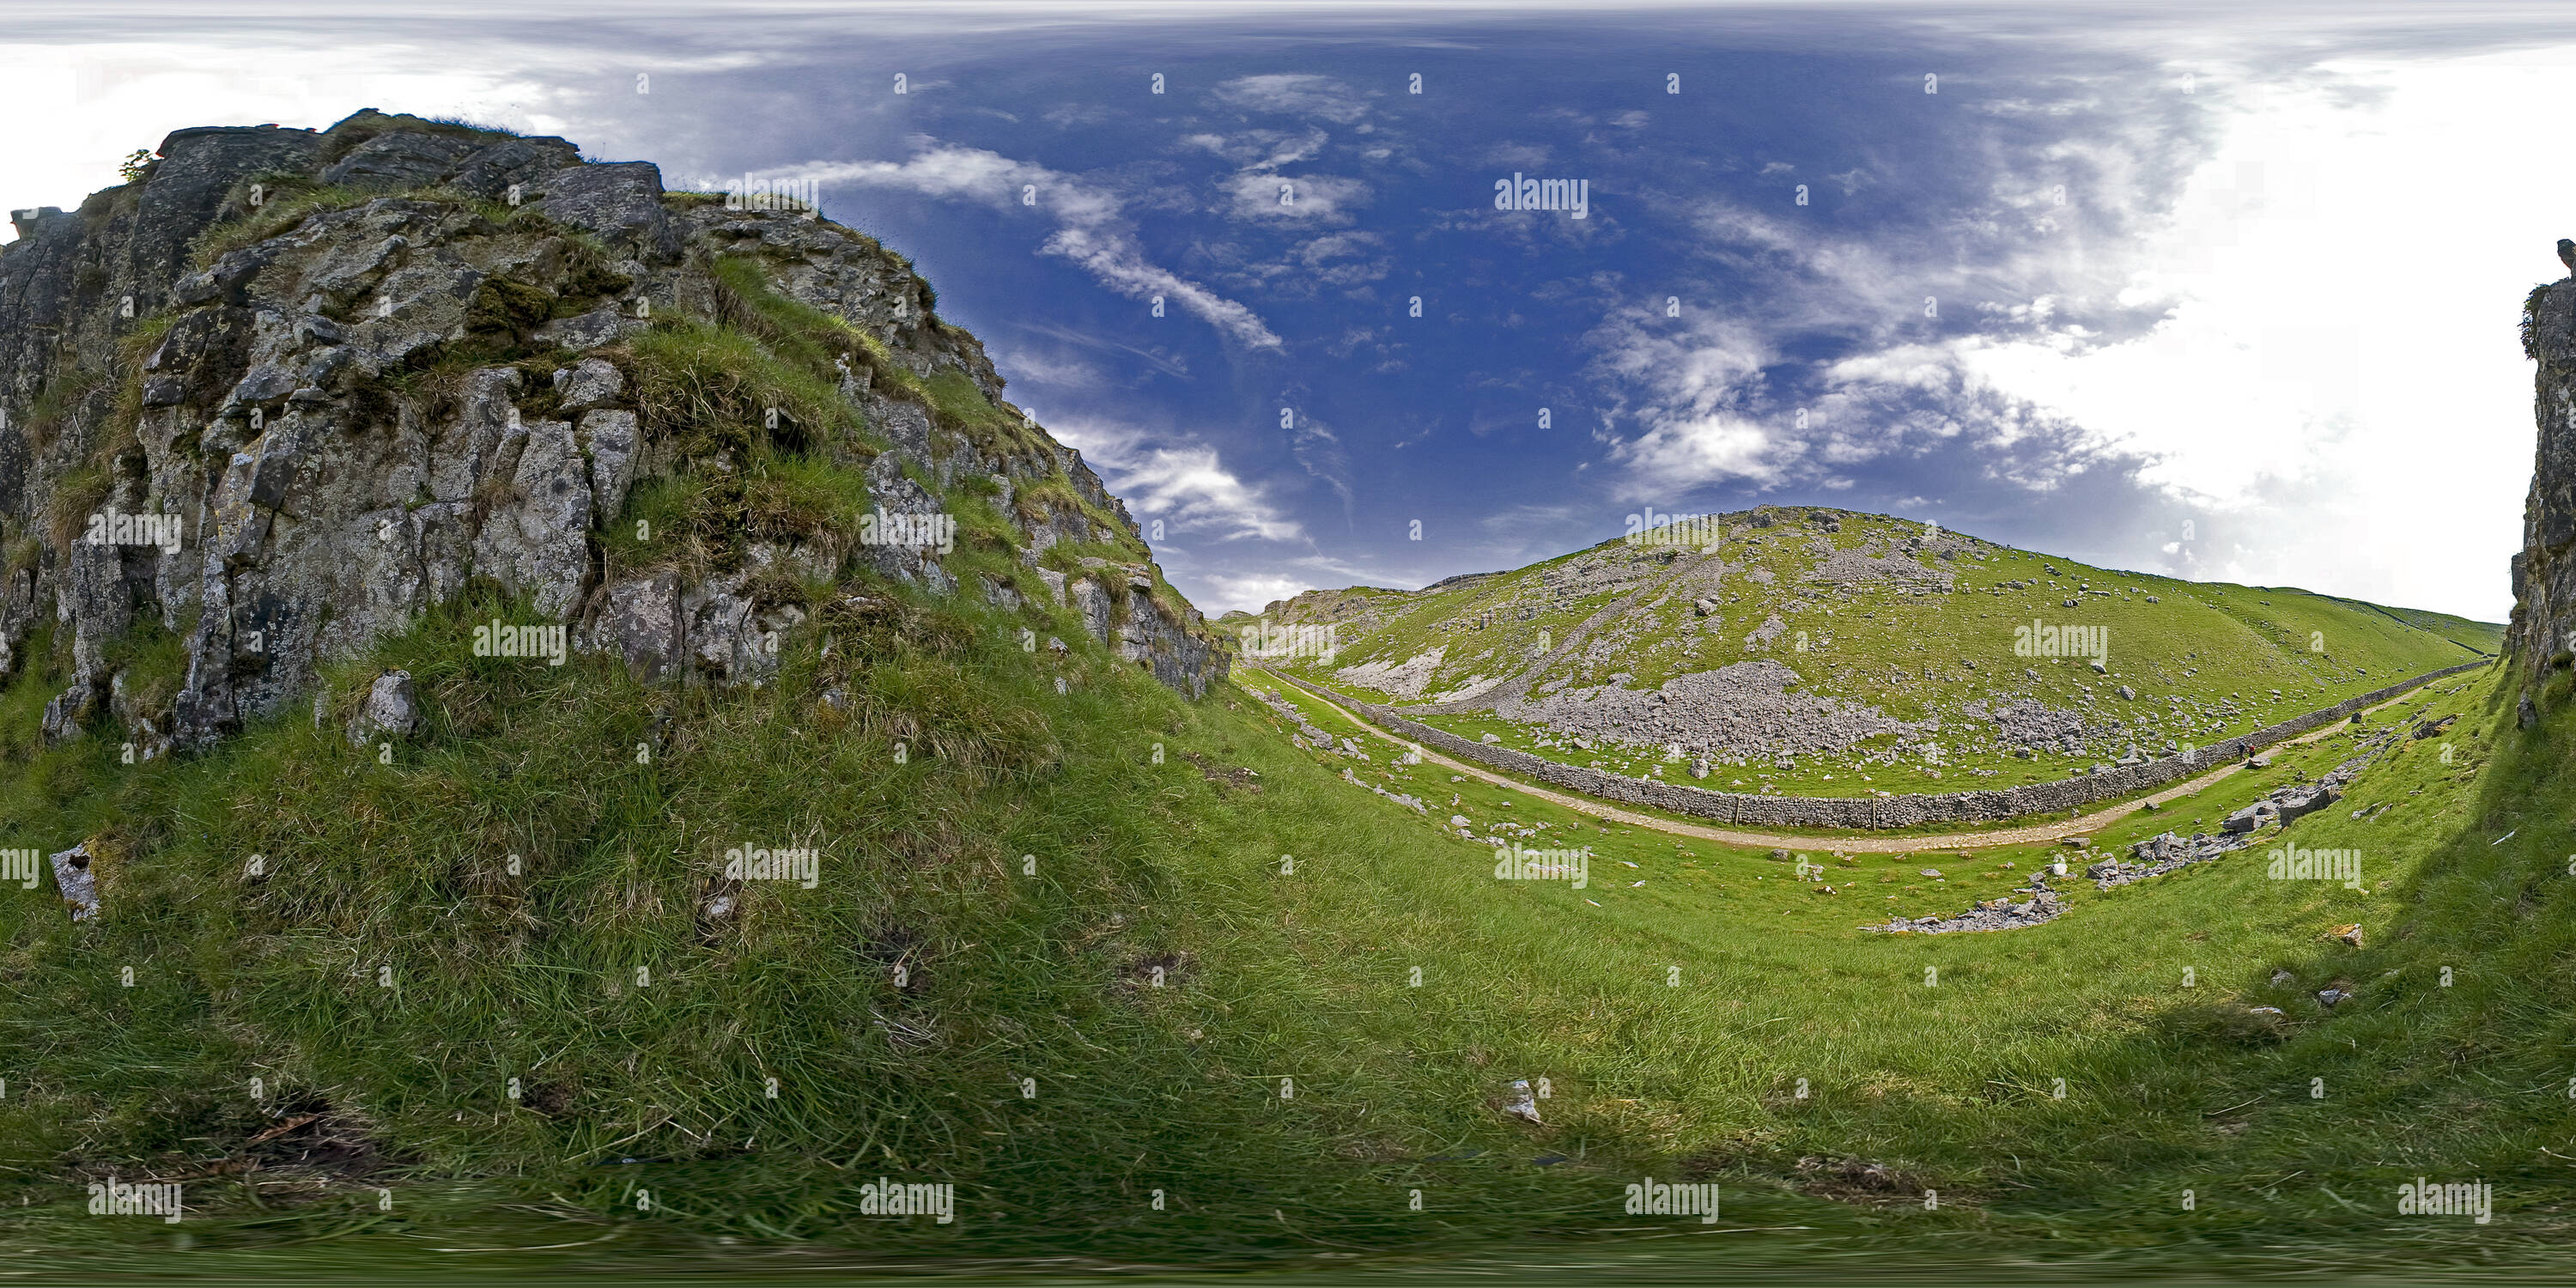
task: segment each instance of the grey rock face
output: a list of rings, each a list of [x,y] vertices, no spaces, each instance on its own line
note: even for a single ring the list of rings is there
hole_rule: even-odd
[[[412,187],[438,180],[479,149],[475,143],[453,135],[399,131],[365,141],[322,172],[321,179],[327,184],[382,188]]]
[[[0,674],[18,665],[28,632],[47,614],[65,625],[73,678],[47,709],[46,736],[73,738],[111,693],[122,737],[195,748],[312,694],[321,665],[367,648],[481,577],[527,599],[533,612],[647,676],[758,684],[776,671],[776,639],[804,610],[764,600],[763,567],[809,583],[860,565],[938,594],[956,590],[941,550],[834,533],[758,550],[744,568],[699,582],[657,570],[606,572],[596,537],[643,481],[686,467],[637,405],[633,358],[617,346],[646,326],[643,305],[712,317],[719,290],[692,249],[760,253],[781,292],[871,331],[891,359],[921,378],[960,372],[991,399],[1003,388],[977,341],[931,317],[927,287],[873,241],[817,220],[666,201],[652,165],[586,166],[562,139],[499,139],[368,112],[326,133],[269,128],[178,131],[142,181],[66,211],[21,212],[22,238],[0,253],[0,520],[14,533],[46,533],[61,481],[100,444],[132,429],[102,506],[181,519],[176,546],[56,546],[0,580]],[[872,501],[886,511],[935,515],[942,500],[914,480],[996,479],[1033,575],[1019,611],[1046,617],[1072,604],[1095,639],[1177,690],[1197,695],[1227,664],[1196,612],[1156,599],[1149,565],[1095,569],[1076,579],[1034,563],[1047,544],[1134,539],[1134,524],[1077,452],[1046,441],[989,456],[855,366],[843,379],[850,418],[893,446],[866,459]],[[272,172],[384,191],[196,267],[188,247],[219,220],[249,215],[248,183]],[[584,354],[558,372],[540,356],[443,374],[431,389],[408,379],[478,336],[495,278],[554,300],[533,340]],[[185,639],[186,671],[168,711],[135,710],[115,671],[115,640],[150,616]],[[85,370],[121,378],[123,337],[145,319],[164,329],[142,359],[141,416],[123,424],[114,387],[69,401],[47,445],[28,437],[26,410],[59,381]],[[534,216],[499,225],[444,195],[454,190],[505,200],[511,187]],[[565,229],[592,232],[625,259],[599,266]]]
[[[2567,278],[2536,289],[2525,304],[2525,354],[2537,362],[2534,409],[2537,439],[2533,477],[2526,501],[2523,549],[2511,558],[2510,570],[2516,605],[2504,642],[2521,678],[2525,707],[2549,674],[2576,661],[2576,278]],[[2526,728],[2537,720],[2536,709],[2521,721]]]
[[[574,165],[558,171],[548,178],[542,207],[549,217],[594,233],[615,244],[649,256],[675,256],[681,247],[680,237],[661,201],[663,190],[659,168],[648,162]]]
[[[485,200],[505,199],[514,185],[519,188],[523,200],[543,197],[544,177],[580,162],[578,150],[559,138],[506,139],[475,150],[445,178],[450,185]]]
[[[617,342],[642,326],[641,320],[631,318],[617,307],[607,306],[578,316],[550,321],[536,330],[535,337],[538,341],[578,351],[595,350]]]
[[[508,477],[509,487],[494,503],[478,534],[474,549],[474,566],[498,579],[508,590],[532,595],[534,609],[543,617],[559,620],[578,602],[587,567],[587,534],[592,518],[592,496],[586,470],[569,421],[538,421],[505,430],[495,447],[490,477]]]

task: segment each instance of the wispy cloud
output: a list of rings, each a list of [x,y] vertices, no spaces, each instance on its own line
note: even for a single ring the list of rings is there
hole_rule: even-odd
[[[1251,348],[1278,349],[1283,343],[1251,308],[1156,264],[1146,254],[1116,192],[1076,176],[986,150],[921,141],[920,151],[906,161],[818,162],[773,172],[778,176],[823,183],[907,191],[942,200],[971,200],[1002,209],[1033,204],[1055,219],[1055,229],[1040,246],[1041,253],[1061,257],[1081,266],[1103,285],[1133,299],[1159,297],[1210,324],[1230,339]]]
[[[1341,124],[1355,124],[1368,113],[1365,95],[1335,78],[1316,74],[1280,73],[1240,77],[1221,84],[1215,91],[1217,99],[1244,110],[1319,118]]]
[[[1083,452],[1143,523],[1162,518],[1175,533],[1225,540],[1303,541],[1304,529],[1269,497],[1265,488],[1247,482],[1225,467],[1216,449],[1196,440],[1155,441],[1136,428],[1093,421],[1056,422],[1049,429],[1059,439]]]
[[[1219,182],[1225,198],[1219,209],[1235,219],[1340,225],[1352,222],[1351,208],[1365,204],[1371,189],[1361,180],[1327,175],[1284,175],[1262,169],[1237,173]]]

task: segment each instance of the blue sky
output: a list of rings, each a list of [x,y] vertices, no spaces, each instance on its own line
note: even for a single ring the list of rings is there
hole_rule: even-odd
[[[561,21],[524,4],[400,22],[285,4],[221,25],[157,6],[27,7],[0,42],[0,74],[32,90],[1,113],[0,205],[68,204],[111,180],[115,158],[185,124],[324,124],[362,106],[468,117],[573,139],[596,159],[655,159],[673,187],[755,176],[820,180],[825,210],[914,258],[939,291],[942,314],[982,336],[1020,404],[1087,455],[1147,525],[1171,580],[1212,613],[1323,585],[1407,585],[1524,563],[1619,534],[1628,515],[1812,502],[1894,513],[2119,567],[2288,585],[2502,619],[2531,458],[2529,370],[2514,348],[2513,310],[2576,220],[2576,177],[2531,155],[2529,121],[2559,113],[2576,72],[2576,23],[2539,8],[2450,9],[2438,25],[2389,9],[2141,10],[1911,5],[1820,8],[1379,9],[1350,6],[785,7],[709,19],[675,6]],[[1585,213],[1495,209],[1495,181],[1515,176],[1582,181]]]

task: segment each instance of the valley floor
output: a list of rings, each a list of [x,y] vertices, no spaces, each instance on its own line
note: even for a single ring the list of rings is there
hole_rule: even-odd
[[[2410,1274],[2551,1263],[2576,1235],[2568,1081],[2576,1011],[2550,986],[2576,954],[2569,717],[2520,732],[2493,671],[2420,691],[2393,709],[2092,832],[2106,851],[2165,828],[2205,827],[2263,788],[2322,772],[2394,716],[2459,714],[2441,739],[2401,739],[2336,806],[2221,860],[2107,892],[2069,881],[2065,916],[2013,934],[1885,935],[1864,928],[2001,894],[2065,851],[2041,838],[1911,838],[1903,854],[1806,837],[1821,886],[1769,851],[1592,812],[1452,766],[1320,753],[1240,683],[1187,703],[1085,644],[1064,660],[1021,651],[1004,610],[896,603],[884,622],[840,621],[833,654],[794,641],[775,684],[751,695],[656,695],[589,661],[525,669],[474,657],[458,642],[480,607],[432,622],[367,665],[410,668],[434,717],[392,766],[289,721],[200,760],[124,769],[102,745],[41,749],[31,735],[47,676],[0,693],[1,810],[26,837],[106,836],[129,852],[101,922],[71,929],[49,890],[11,897],[0,1016],[0,1240],[30,1269],[324,1277],[443,1267],[458,1273],[1124,1270],[1190,1280],[1222,1268],[1559,1279],[1576,1265],[1667,1278],[2057,1272]],[[708,920],[722,846],[775,835],[818,839],[820,886],[744,885],[729,920]],[[81,1185],[109,1174],[187,1184],[184,1224],[85,1216]],[[1585,880],[1497,870],[1493,844],[1459,838],[1449,817],[1531,849],[1588,849]],[[863,1206],[876,1180],[954,1185],[955,1222],[888,1218]],[[2401,1215],[2401,1185],[2488,1184],[2492,1217]],[[1628,1211],[1628,1186],[1716,1185],[1724,1219]],[[2361,881],[2273,879],[2274,850],[2349,854]],[[524,885],[499,876],[505,852],[531,860]],[[241,879],[250,851],[272,861],[264,885]]]
[[[1829,845],[1838,850],[1867,853],[1902,853],[1955,848],[2054,844],[2067,837],[2086,837],[2136,813],[2195,798],[2245,768],[2242,762],[2232,763],[2170,788],[2064,820],[1968,832],[1906,832],[1899,834],[1819,832],[1763,832],[1713,827],[1661,812],[1625,809],[1607,802],[1548,789],[1418,747],[1312,690],[1278,687],[1273,676],[1274,690],[1293,700],[1304,699],[1339,717],[1339,729],[1361,731],[1377,741],[1418,752],[1423,760],[1500,787],[1512,789],[1586,815],[1738,847],[1787,847]],[[2423,694],[2410,693],[2366,709],[2365,716],[2401,707],[2422,707]],[[2330,725],[2293,738],[2292,744],[2315,743],[2345,730]]]

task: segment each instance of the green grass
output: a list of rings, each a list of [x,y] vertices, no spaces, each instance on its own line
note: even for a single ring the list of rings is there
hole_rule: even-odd
[[[1801,755],[1786,769],[1758,757],[1738,765],[1721,759],[1704,785],[1822,796],[1974,790],[2058,779],[2136,746],[2144,755],[2222,740],[2493,649],[2497,627],[2293,590],[2196,583],[2090,567],[1985,543],[1953,559],[1923,561],[1956,576],[1955,593],[1912,595],[1884,582],[1826,588],[1807,581],[1818,539],[1848,551],[1878,541],[1886,549],[1921,530],[1905,521],[1839,511],[1839,534],[1783,525],[1726,538],[1719,613],[1701,619],[1691,605],[1709,589],[1671,581],[1663,550],[1610,543],[1474,582],[1414,593],[1368,589],[1307,593],[1275,614],[1278,624],[1335,624],[1338,651],[1332,662],[1288,662],[1300,675],[1367,699],[1404,706],[1438,699],[1477,677],[1506,678],[1532,666],[1542,642],[1560,650],[1586,619],[1639,583],[1646,588],[1619,617],[1536,675],[1534,694],[1613,682],[1644,691],[1681,675],[1764,657],[1798,672],[1795,690],[1858,703],[1905,721],[1939,720],[1940,760],[1899,750],[1885,734],[1833,755]],[[1474,739],[1493,732],[1510,748],[1633,776],[1665,761],[1662,749],[1599,739],[1586,749],[1546,728],[1480,712],[1426,717],[1428,723]],[[2026,696],[2117,730],[2083,754],[2004,746],[1967,704]],[[2098,626],[2108,631],[2108,674],[2094,675],[2083,660],[2017,657],[2013,629],[2033,622]],[[1438,648],[1446,651],[1423,698],[1392,695],[1345,674],[1354,665],[1403,662]],[[1552,592],[1549,581],[1579,567],[1619,569],[1640,580],[1578,596]],[[1748,648],[1743,639],[1776,614],[1785,629],[1767,645]],[[2116,594],[2081,594],[2082,583]]]
[[[1023,417],[992,403],[965,372],[949,367],[925,379],[894,357],[882,339],[866,328],[786,296],[776,288],[766,267],[753,255],[729,255],[717,259],[710,266],[723,291],[719,299],[718,321],[751,335],[825,380],[839,357],[865,367],[888,395],[921,405],[941,427],[964,435],[972,445],[988,451],[1023,454],[1041,446],[1044,437]]]
[[[827,614],[789,639],[781,680],[752,694],[636,689],[615,667],[473,658],[466,629],[512,605],[464,603],[329,677],[343,707],[379,667],[410,669],[432,721],[387,764],[300,718],[271,723],[201,760],[124,767],[96,740],[44,752],[27,735],[41,668],[0,694],[0,743],[20,768],[0,797],[0,830],[46,850],[97,837],[112,915],[74,931],[43,890],[10,901],[4,1104],[0,1231],[105,1265],[162,1229],[65,1216],[75,1176],[200,1173],[279,1121],[246,1092],[376,1151],[345,1174],[192,1181],[196,1235],[245,1254],[368,1219],[381,1183],[404,1214],[381,1237],[547,1221],[614,1231],[686,1254],[719,1239],[908,1256],[1084,1255],[1253,1265],[1330,1250],[1418,1256],[1599,1238],[1624,1227],[1617,1187],[1641,1171],[1717,1179],[1735,1225],[1803,1227],[1735,1254],[1761,1259],[1933,1250],[1972,1230],[1982,1252],[2045,1256],[2063,1236],[2153,1259],[2355,1247],[2436,1261],[2564,1232],[2541,1143],[2558,1138],[2564,1087],[2544,1080],[2568,1021],[2550,993],[2525,987],[2562,948],[2558,782],[2519,743],[2477,784],[2508,715],[2487,686],[2425,703],[2468,714],[2447,740],[2408,741],[2353,797],[2399,807],[2362,823],[2339,808],[2296,825],[2299,844],[2364,846],[2371,893],[2264,879],[2259,851],[2109,894],[2075,883],[2068,916],[2026,932],[1926,938],[1861,932],[1893,912],[1954,911],[2048,857],[2036,849],[1832,862],[1846,893],[1822,897],[1766,857],[1583,820],[1500,788],[1291,749],[1276,718],[1232,687],[1188,705],[1083,645],[1057,698],[1047,655],[1017,648],[1012,615],[878,591],[879,606]],[[1596,849],[1589,888],[1493,880],[1488,850],[1438,835],[1451,791],[1472,819],[1517,818]],[[2511,1226],[2414,1226],[2402,1249],[2328,1195],[2378,1211],[2400,1170],[2495,1180]],[[726,846],[814,841],[827,855],[817,890],[754,884],[732,925],[700,925]],[[878,1174],[957,1182],[964,1219],[948,1228],[857,1217],[853,1186]],[[1899,1190],[1833,1201],[1797,1165],[1804,1156],[1861,1157],[1896,1170]],[[1511,1078],[1549,1078],[1544,1128],[1511,1124],[1491,1107]],[[1337,780],[1345,764],[1435,806],[1419,817]],[[1186,755],[1258,772],[1259,794],[1209,781]],[[2488,847],[2499,799],[2525,816],[2519,845]],[[2281,779],[2346,755],[2331,739],[2274,767]],[[2303,994],[2338,979],[2361,995],[2330,1014]],[[2358,953],[2319,936],[2357,919],[2372,937]]]

